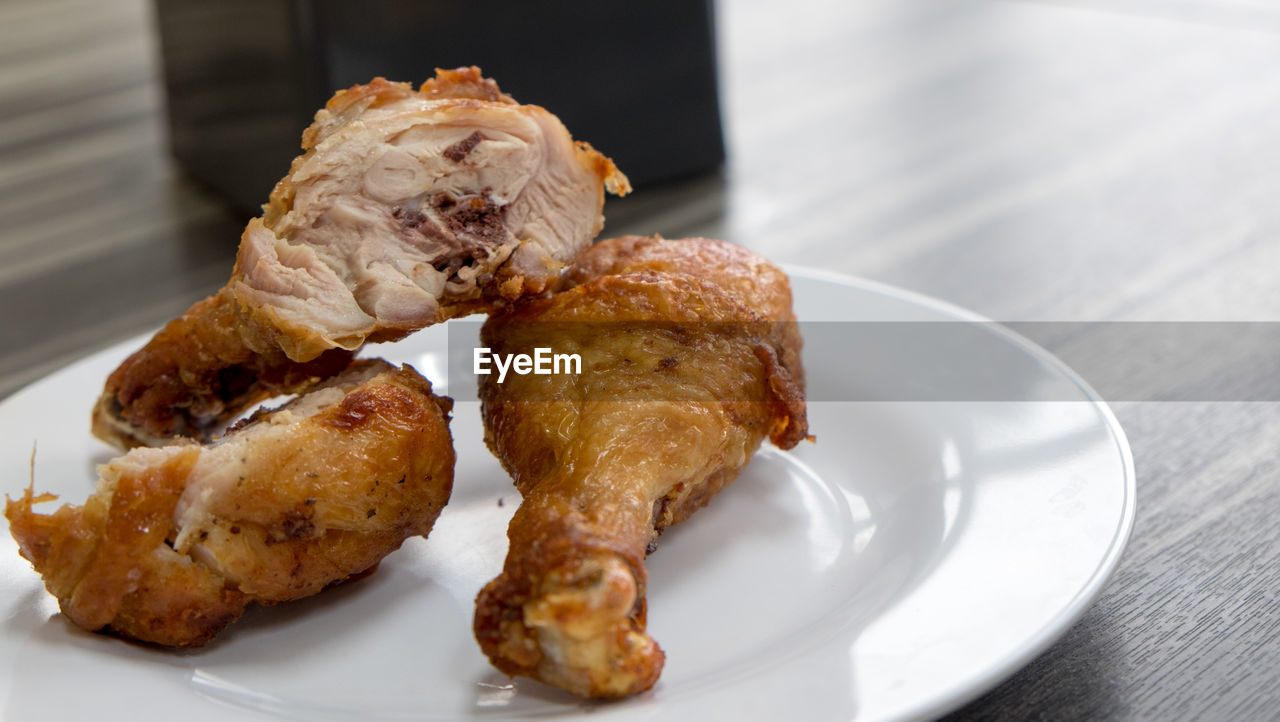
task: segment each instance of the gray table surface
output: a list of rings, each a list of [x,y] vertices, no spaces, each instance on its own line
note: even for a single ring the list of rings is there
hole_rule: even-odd
[[[922,292],[1007,322],[1276,322],[1280,311],[1280,6],[1249,0],[862,0],[858,2],[725,0],[718,10],[723,99],[730,160],[722,174],[647,191],[609,204],[607,232],[724,237],[780,260],[840,271]],[[148,6],[140,0],[3,0],[0,14],[0,397],[74,359],[162,323],[226,280],[243,220],[182,176],[167,154],[160,73]],[[1138,472],[1138,509],[1134,534],[1113,581],[1079,623],[1022,671],[953,714],[956,719],[1280,719],[1280,474],[1275,455],[1280,419],[1275,392],[1252,397],[1207,352],[1206,383],[1194,397],[1144,392],[1140,370],[1115,369],[1113,407],[1130,439]],[[1259,377],[1278,376],[1271,361]]]

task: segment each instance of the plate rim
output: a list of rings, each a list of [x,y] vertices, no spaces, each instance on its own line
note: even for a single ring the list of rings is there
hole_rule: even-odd
[[[1039,629],[999,663],[991,666],[967,685],[958,685],[907,709],[904,719],[927,719],[953,712],[993,690],[1044,653],[1065,635],[1095,603],[1114,576],[1132,535],[1136,517],[1137,495],[1135,462],[1127,436],[1110,405],[1081,375],[1054,354],[1002,323],[966,308],[933,296],[868,278],[796,264],[780,264],[791,279],[804,278],[847,286],[935,310],[964,322],[984,325],[1007,341],[1046,365],[1072,383],[1100,416],[1118,454],[1124,473],[1124,496],[1119,520],[1105,552],[1088,578],[1067,605],[1058,610]]]
[[[988,327],[1008,343],[1041,362],[1074,385],[1099,416],[1122,465],[1124,494],[1118,522],[1104,554],[1097,561],[1092,572],[1069,601],[1046,619],[1032,635],[1026,637],[1008,653],[969,680],[940,690],[901,710],[901,719],[931,718],[957,710],[999,686],[1062,638],[1091,608],[1113,578],[1131,538],[1136,516],[1137,492],[1134,459],[1126,434],[1110,406],[1087,381],[1057,356],[1003,324],[968,309],[930,295],[864,277],[796,264],[779,264],[792,280],[792,284],[801,279],[838,285],[929,310],[960,322],[979,324]],[[120,353],[122,347],[143,342],[157,331],[158,327],[86,352],[34,379],[0,400],[0,409],[15,402],[49,377],[65,372],[75,365],[104,354]]]

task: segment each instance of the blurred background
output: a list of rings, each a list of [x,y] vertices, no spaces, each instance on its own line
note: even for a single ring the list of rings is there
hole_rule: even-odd
[[[1256,320],[1280,317],[1280,294],[1270,292],[1280,257],[1276,192],[1280,185],[1280,86],[1273,82],[1280,18],[1262,3],[1127,0],[857,2],[727,0],[718,4],[670,0],[634,8],[581,12],[584,2],[535,13],[529,3],[376,2],[367,13],[336,1],[6,0],[0,4],[0,304],[4,309],[0,396],[85,352],[159,324],[224,281],[243,225],[297,152],[299,132],[330,92],[378,74],[421,82],[436,67],[476,62],[520,99],[545,105],[639,181],[633,197],[608,201],[606,232],[719,235],[782,260],[844,271],[935,295],[1001,320]]]
[[[580,0],[538,4],[508,0],[373,0],[356,4],[334,0],[155,0],[156,26],[159,33],[171,144],[184,169],[244,209],[255,212],[298,150],[298,135],[335,91],[379,77],[419,82],[433,75],[433,69],[477,65],[518,100],[552,109],[573,133],[606,151],[638,187],[717,169],[724,159],[718,101],[713,10],[710,0],[657,0],[640,4],[599,3]],[[235,33],[209,32],[209,28],[237,28]]]
[[[580,3],[95,0],[0,0],[0,397],[91,351],[157,327],[227,280],[243,224],[288,165],[311,114],[333,90],[377,75],[420,82],[438,65],[479,64],[520,100],[545,105],[639,181],[632,197],[607,201],[605,233],[723,236],[781,261],[850,273],[933,295],[1002,321],[1275,321],[1280,318],[1280,81],[1280,8],[1257,0],[735,0],[630,4]],[[1084,621],[1032,666],[958,715],[964,717],[1249,717],[1277,699],[1276,609],[1274,510],[1280,502],[1273,446],[1280,429],[1274,404],[1118,404],[1139,463],[1139,518],[1134,543],[1114,583]]]

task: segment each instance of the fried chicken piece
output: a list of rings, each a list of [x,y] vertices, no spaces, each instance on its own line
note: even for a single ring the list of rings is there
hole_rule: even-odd
[[[411,536],[428,534],[451,492],[454,456],[448,422],[451,400],[433,395],[429,383],[410,367],[398,369],[382,361],[361,361],[281,408],[256,414],[212,446],[183,442],[160,448],[137,448],[101,467],[97,491],[81,506],[68,504],[47,515],[34,512],[33,504],[56,498],[27,489],[21,498],[7,501],[5,513],[22,555],[33,564],[67,616],[79,626],[157,644],[187,647],[203,645],[240,615],[250,602],[274,604],[312,595],[331,584],[364,574]]]
[[[484,376],[479,387],[487,442],[517,485],[523,499],[509,526],[509,551],[502,573],[478,595],[474,631],[483,651],[501,672],[536,678],[584,697],[622,697],[650,689],[661,672],[665,654],[646,632],[646,557],[663,528],[684,520],[734,480],[766,437],[785,449],[808,437],[799,349],[787,276],[753,253],[720,241],[628,237],[601,242],[584,254],[567,276],[567,290],[523,303],[491,317],[482,328],[482,341],[494,354],[529,353],[538,347],[581,356],[581,374]]]
[[[92,414],[93,435],[123,450],[139,446],[161,446],[180,436],[206,441],[249,407],[270,397],[297,393],[349,366],[354,352],[339,348],[326,351],[308,362],[295,362],[261,335],[259,326],[244,323],[242,310],[229,288],[225,288],[192,306],[186,313],[169,323],[111,374]]]
[[[423,327],[544,291],[601,230],[604,190],[625,195],[630,185],[609,159],[582,143],[575,143],[559,120],[541,107],[519,104],[473,67],[439,72],[419,88],[380,79],[336,93],[302,136],[303,153],[272,192],[263,214],[245,227],[230,283],[165,328],[111,375],[93,416],[94,435],[118,446],[154,445],[176,436],[206,438],[253,403],[283,393],[291,393],[345,365],[352,351],[367,341],[394,340]]]

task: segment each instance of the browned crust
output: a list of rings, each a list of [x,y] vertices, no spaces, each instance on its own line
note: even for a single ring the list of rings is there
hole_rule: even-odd
[[[168,646],[201,646],[237,618],[249,602],[272,604],[307,596],[349,578],[365,574],[410,536],[427,534],[450,494],[455,459],[448,424],[451,400],[433,395],[429,383],[409,367],[397,371],[383,362],[363,361],[352,372],[378,374],[344,394],[340,401],[288,427],[289,433],[266,446],[260,438],[241,462],[245,470],[233,488],[205,501],[213,516],[208,525],[196,527],[204,556],[182,554],[173,549],[181,531],[175,512],[203,450],[193,443],[166,450],[160,461],[112,462],[98,491],[81,506],[67,504],[48,515],[35,512],[32,505],[55,498],[28,488],[20,498],[8,500],[4,511],[23,557],[32,563],[68,618],[81,627]],[[199,560],[217,559],[216,566]]]
[[[645,584],[648,576],[642,558],[652,532],[638,527],[632,535],[617,534],[603,535],[590,531],[593,524],[579,513],[561,509],[556,513],[534,509],[539,505],[526,501],[510,526],[510,549],[502,573],[483,588],[477,598],[473,630],[482,650],[499,670],[509,675],[537,677],[542,651],[522,620],[523,609],[539,592],[538,586],[546,579],[557,579],[566,586],[590,583],[574,576],[587,560],[597,557],[621,558],[634,575],[639,591],[638,601],[624,627],[626,631],[644,632],[646,623]],[[628,688],[607,696],[626,696],[648,689],[658,679],[665,657],[656,645],[654,654],[628,658],[628,668],[621,672],[635,680]]]
[[[110,375],[92,416],[93,434],[123,449],[154,445],[179,436],[205,440],[251,405],[274,396],[298,392],[318,379],[329,377],[347,366],[353,352],[334,348],[302,364],[291,360],[270,339],[271,329],[264,329],[249,320],[227,287],[196,304],[181,316],[168,324],[139,350],[131,355]]]
[[[208,505],[215,518],[202,545],[240,580],[240,588],[261,603],[277,603],[308,596],[341,579],[371,567],[410,536],[427,535],[450,495],[455,457],[448,428],[449,399],[432,395],[429,383],[410,369],[381,376],[345,395],[340,402],[312,417],[295,435],[289,448],[264,450],[254,462],[254,473],[239,483],[236,495]],[[254,550],[252,556],[239,553],[245,544]],[[338,520],[353,528],[334,528]]]
[[[243,271],[238,258],[230,284],[213,296],[192,306],[185,314],[168,325],[112,374],[93,411],[92,430],[96,436],[122,449],[160,445],[175,437],[207,438],[254,403],[279,394],[297,393],[316,379],[329,376],[344,368],[353,355],[310,329],[282,319],[275,309],[242,305],[231,290]],[[322,139],[367,109],[413,97],[473,104],[516,104],[475,66],[441,70],[415,90],[411,84],[378,79],[336,92],[302,135],[302,153],[293,160],[289,171],[274,187],[259,219],[250,221],[274,230],[293,206],[295,197],[294,174],[312,156]],[[525,296],[543,292],[558,269],[548,268],[544,278],[526,276],[504,266],[476,298],[456,299],[442,305],[438,320],[495,309]],[[621,196],[631,190],[626,178],[608,158],[581,142],[577,142],[578,161],[594,171],[609,191]],[[343,346],[398,340],[417,329],[390,326],[377,329],[368,338],[345,339]],[[472,231],[482,232],[493,219],[480,208],[460,219]],[[446,152],[464,155],[470,149],[463,145]]]
[[[209,569],[165,552],[164,542],[171,529],[173,511],[182,490],[181,481],[189,471],[199,451],[194,447],[188,452],[141,473],[121,475],[113,490],[96,494],[84,506],[64,505],[48,516],[34,512],[33,504],[57,498],[49,494],[35,495],[29,486],[18,500],[7,499],[5,513],[21,554],[43,575],[49,592],[58,598],[62,612],[78,626],[91,631],[108,631],[138,640],[174,646],[200,646],[241,615],[249,599]]]
[[[521,302],[490,318],[481,331],[481,343],[497,353],[528,352],[533,345],[571,349],[583,353],[583,377],[540,385],[509,377],[503,385],[486,376],[479,386],[486,440],[524,497],[508,528],[509,552],[501,574],[479,593],[473,627],[481,648],[497,668],[509,674],[533,677],[586,697],[627,697],[652,687],[661,671],[665,656],[645,633],[645,558],[662,529],[685,520],[731,483],[766,436],[785,449],[808,437],[800,343],[785,273],[755,254],[720,241],[629,237],[601,242],[580,257],[556,294]],[[609,595],[596,573],[619,562],[633,578],[636,597],[631,613],[620,618],[606,603],[600,609],[585,601]],[[546,608],[556,609],[559,628],[550,632],[560,651],[547,654]],[[582,652],[576,661],[564,653],[565,644]],[[646,437],[657,429],[679,441]]]
[[[794,313],[789,280],[783,271],[763,257],[737,245],[719,240],[702,238],[668,239],[654,235],[618,237],[597,242],[566,273],[562,286],[570,288],[605,276],[649,272],[665,277],[694,276],[726,293],[731,300],[720,310],[708,309],[718,320],[733,318],[759,333],[755,352],[766,370],[774,420],[769,439],[780,448],[788,449],[809,438],[805,409],[805,376],[801,356],[803,342]]]
[[[423,82],[419,91],[424,96],[433,99],[456,98],[469,98],[491,102],[515,104],[515,99],[500,90],[495,81],[484,77],[480,69],[474,66],[451,69],[436,68],[434,77]]]

